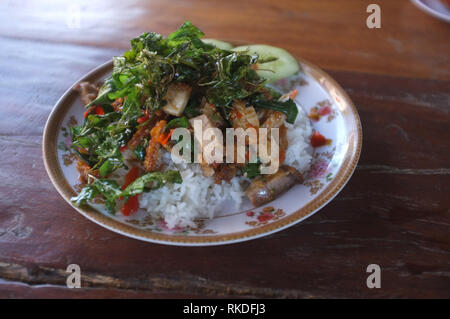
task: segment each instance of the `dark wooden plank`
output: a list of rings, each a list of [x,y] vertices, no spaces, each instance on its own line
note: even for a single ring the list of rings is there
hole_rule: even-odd
[[[70,289],[64,286],[50,285],[30,285],[22,283],[5,281],[0,281],[0,299],[33,299],[37,298],[42,299],[87,299],[85,298],[94,299],[106,298],[121,299],[140,298],[163,299],[171,298],[180,299],[184,299],[188,297],[191,299],[202,298],[207,298],[210,296],[201,296],[193,294],[187,295],[175,294],[171,293],[169,294],[159,293],[157,294],[145,291],[132,289],[97,288],[90,288]]]

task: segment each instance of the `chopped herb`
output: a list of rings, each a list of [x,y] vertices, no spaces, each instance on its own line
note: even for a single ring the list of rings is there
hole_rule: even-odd
[[[146,153],[146,148],[142,143],[135,148],[134,153],[137,159],[142,162],[143,161],[144,161]]]
[[[104,179],[95,179],[93,183],[84,187],[77,197],[72,197],[71,202],[78,206],[79,206],[101,194],[105,199],[105,204],[107,211],[115,215],[116,200],[122,197],[125,201],[130,197],[142,193],[147,184],[151,184],[149,189],[156,189],[161,187],[168,183],[181,183],[182,179],[180,174],[178,171],[170,170],[166,172],[154,172],[148,173],[138,178],[123,190],[120,187],[115,181]]]
[[[290,99],[283,102],[275,99],[268,100],[264,95],[259,95],[252,99],[251,98],[251,103],[255,106],[259,108],[263,108],[268,109],[279,111],[284,113],[287,115],[286,122],[293,124],[298,114],[298,109],[296,104]]]
[[[249,163],[245,166],[242,168],[242,172],[244,175],[245,176],[251,179],[252,179],[260,175],[261,175],[260,168],[261,163],[259,162],[255,163]]]

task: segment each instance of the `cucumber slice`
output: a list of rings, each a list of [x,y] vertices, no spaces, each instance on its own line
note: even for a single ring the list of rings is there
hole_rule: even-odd
[[[224,50],[231,50],[233,47],[230,43],[219,40],[213,39],[202,39],[203,42],[209,44],[213,45],[218,48]]]
[[[278,59],[277,60],[270,62],[258,64],[258,68],[257,72],[261,77],[265,78],[270,82],[272,82],[292,75],[299,71],[299,65],[296,59],[289,53],[285,50],[277,47],[266,45],[249,45],[247,46],[241,46],[233,48],[233,51],[244,51],[248,50],[249,54],[253,54],[254,53],[258,54],[259,58],[262,59],[270,57],[274,57]]]

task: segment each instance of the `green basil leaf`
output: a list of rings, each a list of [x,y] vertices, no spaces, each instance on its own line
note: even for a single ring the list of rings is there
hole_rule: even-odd
[[[77,196],[71,198],[71,202],[72,202],[77,206],[79,206],[86,203],[87,201],[91,200],[100,194],[99,190],[94,186],[92,185],[88,185],[83,188]]]
[[[120,159],[114,158],[108,158],[100,167],[99,171],[102,178],[103,178],[110,174],[116,169],[122,165],[122,161]]]
[[[165,132],[170,129],[177,127],[184,128],[188,128],[189,122],[187,118],[188,117],[182,116],[184,117],[181,117],[173,119],[167,123],[163,130]]]
[[[247,165],[242,168],[242,171],[245,175],[247,177],[251,179],[252,179],[260,175],[261,175],[260,168],[261,163],[248,163]]]
[[[253,101],[253,105],[257,107],[274,110],[282,112],[286,114],[287,116],[286,121],[289,123],[293,124],[298,114],[298,110],[297,106],[293,100],[289,99],[284,102],[274,100],[268,101],[270,100],[262,100],[256,99]]]
[[[159,188],[163,186],[167,183],[182,183],[182,178],[179,172],[180,171],[170,170],[166,172],[154,172],[148,173],[142,176],[137,179],[132,183],[122,192],[121,196],[126,197],[133,196],[139,194],[143,192],[145,187],[148,183],[152,182],[151,189],[155,189]]]
[[[165,172],[154,172],[148,173],[138,178],[122,191],[116,181],[104,179],[95,179],[91,185],[86,186],[81,190],[80,194],[75,197],[71,197],[71,201],[77,206],[81,205],[101,194],[105,197],[105,207],[107,211],[113,214],[115,213],[116,201],[117,199],[122,198],[126,200],[130,197],[141,193],[147,190],[146,184],[152,183],[150,189],[155,189],[163,186],[168,183],[182,183],[182,179],[179,171],[171,170]]]
[[[141,144],[142,145],[139,145],[135,148],[134,153],[137,159],[142,162],[145,159],[146,151],[145,147]]]

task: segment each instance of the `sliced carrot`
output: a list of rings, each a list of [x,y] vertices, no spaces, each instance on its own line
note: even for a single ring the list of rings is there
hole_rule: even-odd
[[[154,141],[158,141],[158,138],[163,130],[167,123],[165,120],[160,120],[162,121],[157,122],[155,126],[151,129],[150,134],[151,136]]]
[[[105,113],[103,107],[102,107],[98,105],[96,107],[95,105],[94,113],[98,115],[104,115]]]
[[[95,114],[99,115],[103,115],[105,114],[104,109],[100,106],[98,105],[94,105],[90,107],[84,112],[84,118],[86,118],[89,114],[93,112]]]
[[[166,134],[163,132],[163,130],[167,123],[165,120],[160,120],[162,121],[157,122],[155,126],[151,129],[150,134],[154,142],[157,142],[163,145],[165,145],[170,137],[171,133],[172,132],[170,132]]]
[[[162,145],[166,145],[169,140],[175,129],[171,129],[168,133],[161,133],[159,137],[158,138],[158,142]]]
[[[131,197],[130,197],[124,205],[121,210],[121,211],[124,216],[128,216],[133,213],[137,211],[139,207],[138,196],[139,195],[135,195]]]

